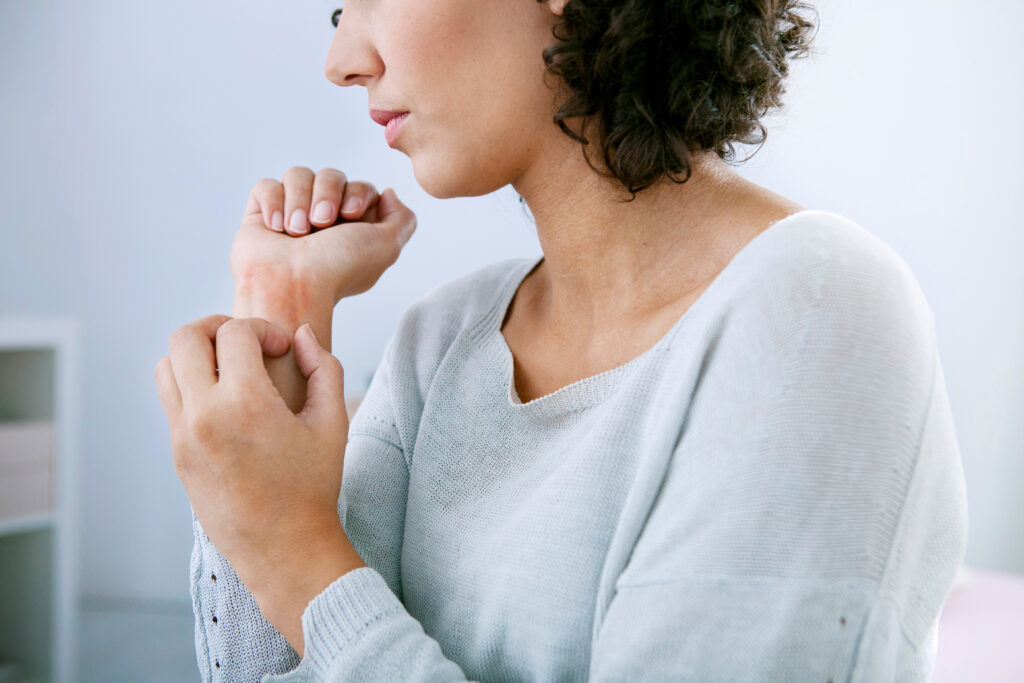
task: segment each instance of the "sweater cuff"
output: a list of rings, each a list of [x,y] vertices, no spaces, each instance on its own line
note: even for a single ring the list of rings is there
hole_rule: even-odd
[[[388,615],[405,609],[403,604],[389,587],[386,581],[378,571],[368,566],[348,571],[328,586],[307,605],[301,617],[304,639],[304,652],[303,661],[316,680],[326,680],[333,663],[344,648],[368,629]]]

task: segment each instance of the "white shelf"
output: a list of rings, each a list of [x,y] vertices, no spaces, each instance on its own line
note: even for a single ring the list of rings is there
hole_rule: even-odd
[[[53,514],[55,503],[55,424],[52,419],[14,420],[0,420],[0,529],[8,519],[30,518]]]
[[[54,516],[51,512],[46,514],[18,517],[0,520],[0,536],[17,533],[40,530],[51,527],[54,523]]]
[[[79,323],[68,317],[0,317],[0,664],[15,664],[20,679],[67,683],[74,680],[77,578],[77,511],[76,470]]]

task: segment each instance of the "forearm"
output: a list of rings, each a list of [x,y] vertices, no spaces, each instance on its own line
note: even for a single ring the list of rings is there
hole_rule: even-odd
[[[241,581],[232,566],[210,541],[193,513],[194,544],[190,569],[190,583],[195,621],[197,663],[203,683],[214,680],[226,683],[241,681],[257,681],[267,674],[282,674],[294,670],[301,658],[288,641],[262,613],[255,598]]]
[[[243,280],[236,279],[232,317],[260,317],[279,327],[292,337],[299,327],[308,322],[321,346],[330,351],[334,302],[332,298],[311,290],[301,281],[283,285],[278,282],[271,286],[261,279]],[[276,388],[292,411],[298,413],[305,403],[307,391],[306,381],[294,359],[294,345],[284,355],[276,357],[263,356],[267,371]]]
[[[302,625],[302,615],[310,601],[340,577],[355,569],[367,566],[351,544],[343,528],[335,519],[333,523],[294,549],[284,550],[265,565],[244,567],[239,570],[249,577],[246,581],[264,616],[302,657],[305,647]]]

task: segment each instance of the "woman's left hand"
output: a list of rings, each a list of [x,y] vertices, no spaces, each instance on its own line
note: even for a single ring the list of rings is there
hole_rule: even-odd
[[[170,424],[174,464],[197,517],[209,537],[254,595],[259,591],[279,592],[280,587],[268,584],[314,553],[324,557],[325,543],[337,550],[348,542],[337,513],[349,419],[344,402],[343,369],[337,358],[320,346],[307,326],[295,332],[295,359],[309,386],[304,407],[296,415],[285,403],[266,372],[263,355],[279,356],[287,352],[291,341],[284,332],[263,319],[210,315],[177,329],[170,337],[170,354],[159,361],[155,370],[159,394]]]

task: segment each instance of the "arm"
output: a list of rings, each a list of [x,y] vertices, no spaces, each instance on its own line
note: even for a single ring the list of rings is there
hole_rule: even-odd
[[[234,317],[254,316],[265,319],[291,336],[307,321],[323,349],[331,350],[331,326],[334,304],[341,298],[366,291],[394,261],[416,227],[415,215],[389,189],[380,194],[368,183],[351,182],[337,169],[325,169],[314,175],[310,169],[292,167],[281,183],[265,178],[254,187],[228,259],[235,279]],[[294,668],[299,654],[263,616],[252,594],[214,546],[193,515],[195,539],[191,565],[192,594],[196,620],[197,657],[205,681],[216,671],[220,680],[251,680]],[[319,535],[312,554],[294,550],[288,556],[297,571],[290,565],[265,578],[239,566],[248,580],[270,582],[274,585],[252,586],[273,619],[302,650],[301,623],[292,603],[305,603],[330,580],[330,572],[347,573],[354,566],[367,568],[355,549],[376,546],[380,538],[402,537],[401,519],[384,519],[365,527],[372,540],[346,533],[343,515],[328,539]],[[345,229],[315,231],[298,240],[270,231],[272,214],[285,208],[285,194],[294,206],[313,206],[326,199],[338,207],[346,197],[361,197],[364,208],[348,213]],[[264,356],[264,364],[275,388],[293,414],[299,412],[306,401],[306,381],[296,362],[293,347],[283,357]],[[349,485],[342,481],[337,510],[344,515],[345,488],[381,486],[381,491],[369,491],[362,495],[373,502],[399,500],[404,514],[405,480],[395,483],[378,479],[364,483],[357,479]],[[351,463],[366,459],[376,464],[379,459],[373,440],[356,438],[348,442],[344,458]],[[397,556],[370,552],[371,565],[390,577],[397,577]],[[390,403],[383,399],[373,402],[382,413],[371,415],[360,409],[366,419],[394,425]],[[336,220],[320,221],[320,227],[330,227]],[[382,510],[397,509],[397,504],[380,506]],[[379,382],[381,395],[388,390]]]
[[[204,681],[209,681],[215,672],[229,680],[244,680],[260,673],[282,673],[294,669],[300,661],[299,654],[262,614],[253,596],[240,581],[233,568],[209,540],[193,512],[194,545],[190,563],[190,588],[195,619],[195,638],[198,665]],[[262,317],[291,335],[305,322],[309,322],[322,346],[330,350],[333,303],[307,295],[301,284],[267,293],[254,281],[237,281],[232,316],[237,317]],[[287,404],[295,412],[301,410],[306,394],[306,381],[299,370],[291,347],[282,357],[264,357],[268,373]]]
[[[397,369],[393,349],[404,333],[402,324],[387,346],[367,392],[351,424],[338,512],[352,543],[367,566],[342,575],[309,603],[300,618],[306,647],[300,666],[286,675],[267,678],[266,682],[374,680],[443,681],[467,680],[459,665],[444,656],[437,641],[425,633],[419,621],[407,611],[402,601],[401,557],[409,478],[408,462],[393,406],[401,399],[395,393],[410,390],[392,378]]]
[[[302,656],[265,618],[252,594],[230,565],[210,542],[194,514],[195,545],[191,559],[191,590],[196,618],[196,642],[199,665],[205,682],[216,672],[221,681],[258,681],[264,676],[293,672],[287,680],[302,680],[309,668],[324,664],[351,633],[345,630],[348,617],[360,624],[372,624],[377,609],[390,610],[390,632],[407,641],[407,652],[419,651],[440,655],[438,644],[426,635],[401,604],[400,557],[410,473],[393,412],[392,385],[392,342],[387,347],[370,386],[355,415],[351,416],[338,514],[350,542],[367,566],[347,572],[309,603],[321,606],[309,625],[309,614],[303,615],[305,650]],[[300,315],[282,318],[267,317],[271,323],[285,327],[290,333],[301,324]],[[343,660],[350,668],[360,649],[379,641],[367,640],[347,648]],[[237,296],[235,314],[267,316],[259,306],[242,308]],[[355,666],[369,667],[391,667],[389,657],[376,665],[372,656]],[[295,391],[301,400],[304,381],[300,375],[291,377]],[[456,665],[442,658],[440,671],[450,674]],[[411,655],[411,663],[429,666],[429,660]],[[353,615],[348,609],[372,610]],[[318,337],[322,333],[311,323]]]
[[[239,278],[236,282],[232,317],[259,317],[265,319],[293,337],[298,328],[308,321],[322,348],[331,351],[334,301],[331,297],[311,290],[305,280],[297,279],[292,283],[270,289],[262,285],[258,277]],[[294,355],[293,346],[283,356],[264,358],[267,371],[282,397],[294,413],[300,411],[306,396],[306,381],[298,367]]]

